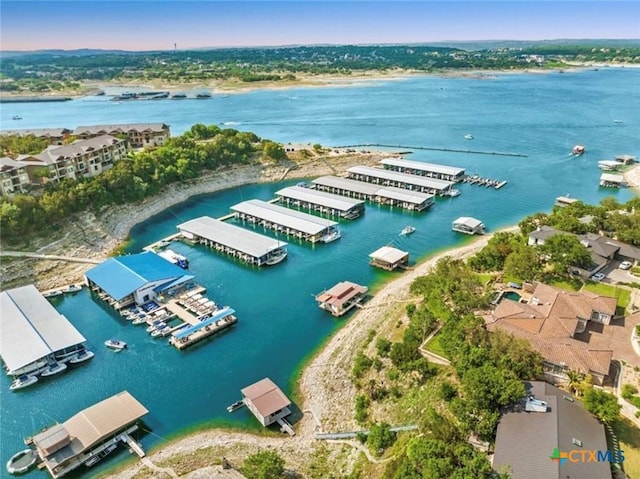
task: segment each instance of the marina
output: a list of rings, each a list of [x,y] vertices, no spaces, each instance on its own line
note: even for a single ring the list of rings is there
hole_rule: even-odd
[[[419,211],[423,211],[434,204],[434,195],[427,193],[422,193],[389,186],[384,187],[336,176],[325,176],[314,179],[312,182],[316,190],[328,192],[343,196],[361,199],[384,205],[397,206],[408,210]]]
[[[459,182],[463,180],[465,176],[465,169],[463,168],[442,165],[418,161],[407,160],[400,158],[387,158],[380,161],[380,164],[386,169],[392,171],[448,181],[455,182]]]
[[[276,264],[284,259],[287,254],[287,243],[283,242],[207,216],[203,216],[188,221],[177,226],[183,237],[198,244],[202,244],[219,252],[231,256],[249,264],[258,266]]]
[[[345,219],[355,219],[359,217],[364,213],[365,207],[365,201],[345,197],[317,190],[313,188],[296,186],[281,189],[275,193],[281,203],[285,204],[289,207],[300,207],[334,216],[338,216]]]
[[[313,243],[322,242],[329,242],[336,239],[335,232],[339,232],[338,223],[330,220],[325,220],[309,214],[293,210],[261,200],[254,199],[238,203],[230,208],[239,220],[270,229],[280,233]]]
[[[369,183],[385,186],[391,186],[407,190],[443,196],[451,196],[453,182],[392,171],[379,168],[364,166],[356,166],[347,169],[348,178]]]

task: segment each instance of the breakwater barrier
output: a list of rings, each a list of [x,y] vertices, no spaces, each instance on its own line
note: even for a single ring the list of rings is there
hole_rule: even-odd
[[[38,96],[30,97],[12,97],[0,96],[0,103],[20,103],[43,102],[63,102],[72,100],[72,97],[36,97]]]
[[[365,144],[351,145],[337,146],[333,147],[342,149],[349,148],[377,147],[392,148],[397,148],[411,150],[425,150],[449,152],[462,153],[479,154],[499,156],[518,157],[527,157],[528,155],[520,153],[509,152],[487,151],[464,149],[459,149],[440,147],[418,146],[397,145],[381,144],[376,143],[374,144]]]

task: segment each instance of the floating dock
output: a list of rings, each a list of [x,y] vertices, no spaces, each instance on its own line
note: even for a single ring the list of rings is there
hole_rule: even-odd
[[[475,218],[471,217],[460,217],[452,223],[452,229],[453,231],[471,235],[478,234],[484,234],[485,230],[485,225],[479,220]]]
[[[168,342],[180,350],[184,349],[217,333],[232,326],[238,322],[237,318],[234,314],[235,310],[227,306],[215,312],[210,316],[199,321],[198,323],[190,325],[173,332]]]
[[[269,263],[271,259],[287,254],[287,243],[273,239],[268,237],[210,217],[204,216],[178,225],[178,229],[185,238],[209,247],[217,251],[239,259],[247,263],[261,266]]]
[[[409,257],[409,253],[389,246],[383,246],[369,255],[371,265],[377,267],[384,269],[388,271],[392,271],[398,268],[406,268],[408,265]]]
[[[333,316],[338,317],[343,315],[353,308],[360,304],[366,296],[369,288],[348,281],[344,281],[337,284],[330,289],[316,295],[316,300],[320,308],[330,312]]]
[[[340,217],[346,219],[354,219],[360,216],[364,212],[365,206],[365,201],[345,197],[306,187],[294,186],[281,189],[275,193],[281,203],[285,204],[289,207],[299,207],[318,212]]]
[[[462,181],[466,183],[478,186],[483,186],[488,188],[492,188],[499,189],[506,185],[508,181],[481,177],[478,175],[473,175],[471,176],[465,176]]]
[[[391,186],[396,187],[414,192],[419,192],[433,194],[441,196],[451,196],[453,182],[392,171],[379,168],[364,166],[356,166],[348,169],[347,171],[349,179],[385,186]]]
[[[255,199],[239,203],[231,207],[237,218],[244,221],[271,229],[277,232],[296,237],[300,239],[314,243],[322,241],[333,232],[338,230],[336,222],[319,218],[309,214],[296,211],[260,200]]]
[[[405,209],[417,211],[422,211],[434,204],[434,195],[427,193],[423,193],[392,187],[383,187],[341,177],[333,176],[323,176],[312,181],[315,189],[353,198],[361,199],[381,204],[400,207]]]
[[[461,182],[465,176],[465,169],[463,168],[409,160],[398,158],[387,158],[378,162],[386,169],[392,171],[448,181],[455,182]]]

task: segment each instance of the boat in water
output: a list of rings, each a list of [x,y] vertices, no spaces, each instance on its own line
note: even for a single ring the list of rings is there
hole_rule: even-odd
[[[402,229],[402,230],[400,233],[400,235],[409,235],[415,232],[415,227],[409,225]]]
[[[18,114],[15,115],[11,118],[14,120],[22,120],[22,117]]]
[[[277,254],[271,256],[266,259],[265,264],[269,265],[269,266],[277,264],[283,261],[287,256],[287,251],[282,250],[284,251],[281,251]]]
[[[64,293],[60,290],[52,290],[50,291],[44,292],[42,295],[46,298],[61,296]]]
[[[321,241],[325,243],[329,243],[334,241],[340,238],[341,234],[339,230],[337,229],[332,229],[330,232],[323,236],[320,240]]]
[[[227,407],[227,411],[230,413],[244,406],[245,406],[245,404],[243,400],[241,400],[235,402],[229,406]]]
[[[185,256],[178,253],[170,249],[166,249],[155,253],[157,254],[173,264],[174,264],[184,269],[188,269],[189,265],[189,261]]]
[[[123,341],[114,338],[106,341],[105,342],[105,346],[113,350],[119,351],[125,349],[128,345]]]
[[[55,375],[60,373],[66,370],[68,366],[64,363],[62,363],[55,362],[50,364],[39,374],[43,377],[46,377]]]
[[[25,388],[38,382],[37,376],[33,375],[21,375],[14,380],[10,386],[10,390],[15,390]]]
[[[84,349],[83,349],[75,355],[69,360],[69,363],[73,364],[77,364],[88,360],[94,357],[94,353],[91,351]]]
[[[447,195],[451,197],[456,197],[460,195],[461,194],[460,190],[452,188],[448,191]]]
[[[585,151],[585,147],[582,145],[575,145],[572,149],[572,154],[576,156],[578,156],[582,155]]]
[[[472,140],[474,138],[472,134],[467,134],[463,137],[468,140]]]
[[[35,464],[36,460],[36,455],[32,449],[25,449],[15,454],[10,458],[6,464],[7,471],[11,474],[23,474],[29,471],[30,468]]]
[[[61,290],[63,294],[64,293],[73,293],[78,292],[82,290],[82,286],[78,284],[71,284]]]

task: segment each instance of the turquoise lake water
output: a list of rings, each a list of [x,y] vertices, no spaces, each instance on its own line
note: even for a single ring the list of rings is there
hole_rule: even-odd
[[[228,415],[225,407],[240,398],[239,389],[267,375],[290,393],[293,372],[345,319],[337,320],[317,308],[313,295],[343,279],[373,286],[402,273],[383,273],[369,267],[367,254],[388,243],[410,252],[412,262],[440,249],[460,244],[469,238],[450,232],[450,222],[459,216],[475,216],[484,222],[489,232],[515,223],[532,212],[550,210],[556,196],[569,195],[587,202],[595,202],[612,195],[622,202],[632,197],[633,191],[599,189],[597,162],[621,154],[640,155],[640,70],[613,68],[568,73],[505,75],[479,79],[422,77],[347,88],[317,88],[251,92],[197,101],[157,101],[118,103],[99,97],[60,103],[18,105],[23,121],[13,122],[14,105],[2,104],[1,128],[74,127],[80,125],[135,122],[167,122],[177,135],[196,123],[221,124],[281,142],[339,145],[378,143],[524,153],[526,158],[418,150],[408,158],[465,167],[468,173],[509,181],[501,190],[462,184],[459,198],[438,200],[430,210],[422,214],[368,204],[363,218],[341,224],[343,238],[331,244],[314,246],[289,240],[289,258],[277,267],[260,269],[248,267],[204,248],[177,243],[172,248],[187,256],[198,283],[205,286],[211,299],[236,309],[239,322],[234,328],[182,353],[125,321],[86,291],[54,301],[55,307],[79,329],[96,355],[90,362],[20,392],[9,392],[9,377],[0,378],[0,460],[4,461],[23,447],[22,439],[57,421],[63,421],[79,410],[126,388],[150,410],[144,421],[153,432],[140,440],[145,448],[161,445],[164,440],[207,425],[218,424],[258,429],[257,423],[244,409]],[[201,215],[218,216],[228,213],[230,205],[253,198],[270,199],[278,188],[298,182],[293,180],[275,184],[252,185],[190,199],[133,228],[129,253],[174,232],[178,223]],[[128,350],[114,354],[102,345],[110,337],[119,337],[129,344]],[[130,457],[121,449],[107,461],[84,476],[91,476]],[[573,144],[584,144],[588,151],[578,159],[569,155]],[[409,223],[417,228],[413,236],[398,236],[401,229]],[[44,473],[34,472],[28,477],[45,477]],[[463,139],[470,132],[474,140]]]

